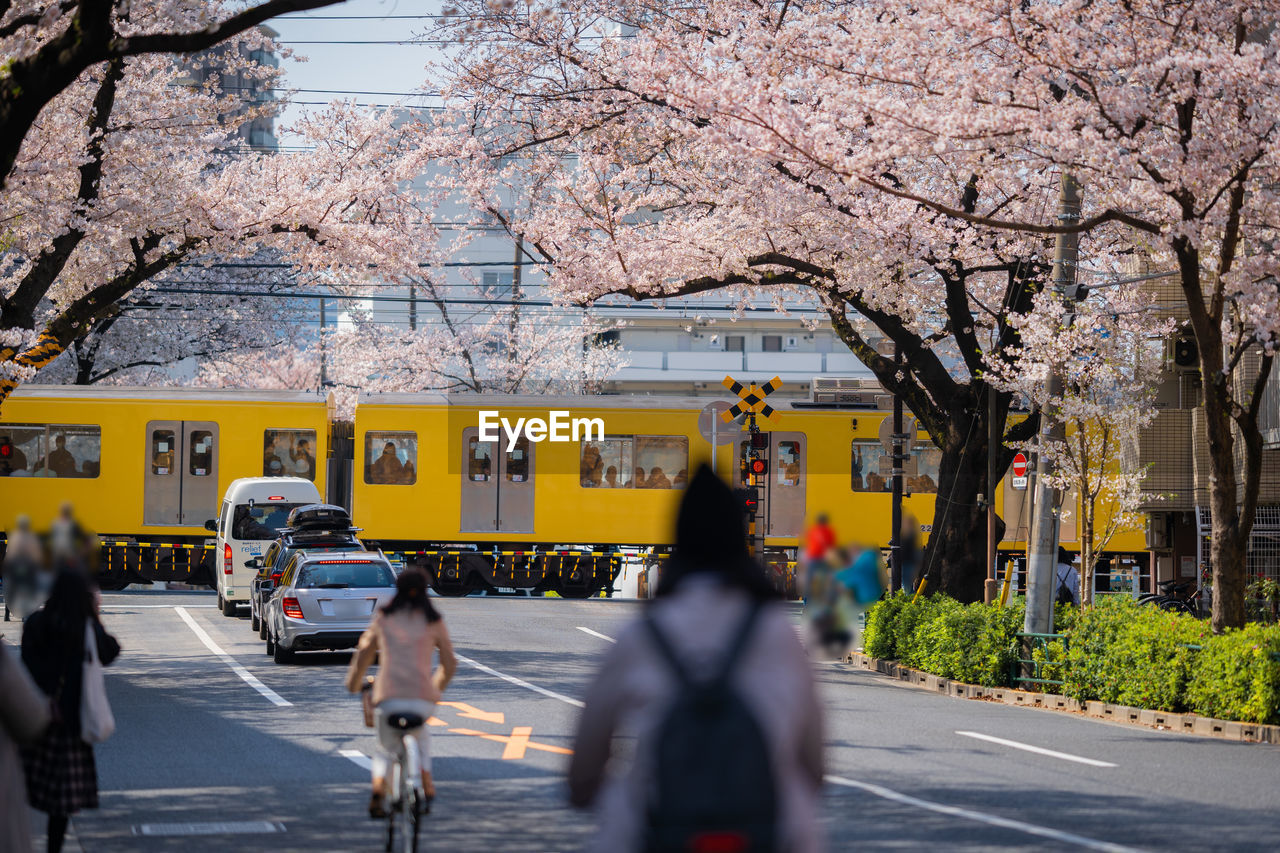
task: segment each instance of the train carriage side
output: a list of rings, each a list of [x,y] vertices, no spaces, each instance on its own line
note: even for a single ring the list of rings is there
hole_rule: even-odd
[[[304,392],[238,391],[180,388],[89,388],[62,386],[23,386],[6,401],[0,419],[0,517],[7,527],[19,513],[28,513],[36,530],[46,530],[65,501],[71,503],[79,520],[104,538],[99,570],[105,587],[141,580],[207,581],[202,570],[206,520],[216,517],[225,487],[238,476],[309,475],[325,490],[331,403],[318,395]]]

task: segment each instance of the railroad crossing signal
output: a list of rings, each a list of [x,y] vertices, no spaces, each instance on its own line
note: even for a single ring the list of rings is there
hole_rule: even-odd
[[[781,387],[782,381],[776,376],[762,386],[752,384],[745,386],[727,375],[723,381],[723,385],[741,398],[739,402],[721,414],[722,421],[728,423],[745,414],[759,414],[774,421],[778,420],[778,413],[764,401],[767,396]]]

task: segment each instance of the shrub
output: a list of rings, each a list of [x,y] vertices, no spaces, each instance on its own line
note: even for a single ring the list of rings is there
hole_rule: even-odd
[[[1005,608],[977,603],[966,606],[944,595],[933,595],[912,601],[908,594],[900,593],[875,605],[868,614],[863,648],[869,656],[898,660],[907,665],[942,676],[990,686],[1006,686],[1014,651],[1013,638],[1022,623],[1022,609],[1018,606]]]
[[[1247,625],[1245,629],[1204,638],[1202,651],[1197,654],[1187,692],[1187,706],[1197,713],[1219,718],[1261,723],[1280,723],[1280,664],[1270,656],[1280,652],[1280,626]]]
[[[1082,701],[1091,699],[1147,708],[1175,711],[1185,708],[1185,692],[1190,676],[1194,652],[1185,646],[1199,642],[1204,631],[1204,623],[1190,616],[1139,605],[1127,596],[1109,596],[1080,614],[1072,631],[1066,657],[1064,692]]]
[[[896,660],[896,649],[893,629],[893,625],[902,607],[909,603],[909,598],[906,593],[899,591],[893,595],[874,603],[867,612],[863,637],[863,650],[868,656],[888,660]]]

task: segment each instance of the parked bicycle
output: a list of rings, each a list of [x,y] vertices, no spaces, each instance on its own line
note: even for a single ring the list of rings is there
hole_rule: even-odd
[[[1158,583],[1159,592],[1142,594],[1138,599],[1139,604],[1155,606],[1163,610],[1186,613],[1193,616],[1199,616],[1198,598],[1199,591],[1194,581],[1188,580],[1182,581],[1170,580]]]

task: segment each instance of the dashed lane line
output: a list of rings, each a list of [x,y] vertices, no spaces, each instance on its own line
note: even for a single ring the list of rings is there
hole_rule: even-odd
[[[1073,755],[981,733],[969,731],[955,731],[957,735],[973,738],[1029,752],[1059,759],[1092,766],[1110,768],[1118,767],[1114,763]]]
[[[611,643],[616,643],[615,639],[604,634],[583,626],[576,626],[577,630],[581,631],[587,634]]]
[[[293,704],[269,688],[222,649],[216,643],[194,619],[183,606],[178,606],[173,609],[191,629],[206,647],[230,667],[232,671],[251,687],[275,705],[281,707],[291,706]]]
[[[824,780],[833,785],[858,789],[876,796],[906,805],[1007,829],[1088,849],[1108,853],[1140,853],[1137,849],[1042,826],[985,813],[925,800],[895,791],[881,786],[832,775],[826,775]]]
[[[465,656],[459,654],[455,656],[462,662],[476,669],[506,681],[515,685],[579,708],[584,707],[585,702],[533,684],[517,677],[506,674]]]

